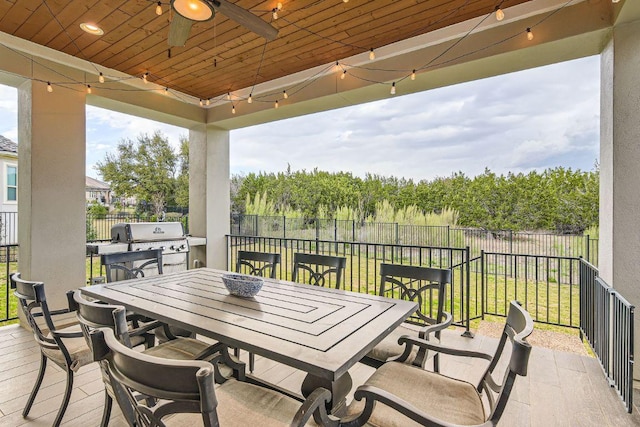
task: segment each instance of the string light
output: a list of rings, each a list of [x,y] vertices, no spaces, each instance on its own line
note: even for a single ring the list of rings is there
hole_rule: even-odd
[[[204,104],[203,99],[200,99],[199,101],[199,105],[202,107]]]
[[[161,3],[159,0],[155,9],[155,11],[156,15],[161,16],[163,12]]]
[[[278,9],[276,8],[275,7],[272,11],[272,16],[274,20],[277,20],[278,18]]]
[[[286,91],[287,90],[283,90],[283,97],[284,99],[288,99],[288,95]]]
[[[279,104],[277,100],[276,99],[274,106],[275,110],[276,109],[279,107]]]
[[[234,105],[232,103],[232,114],[236,114],[236,110]]]
[[[504,13],[498,5],[495,9],[496,19],[499,21],[503,20],[505,16]],[[336,60],[336,68],[342,69],[341,79],[346,79],[347,70]],[[91,85],[78,81],[72,83],[85,86],[87,93],[91,94],[92,90]],[[532,41],[534,37],[531,27],[526,27],[526,35],[528,40]],[[148,83],[149,72],[145,72],[141,77],[144,83]],[[99,72],[98,80],[101,84],[105,82],[105,77],[103,73]],[[396,95],[396,82],[393,82],[391,87],[390,94]],[[374,60],[376,56],[373,48],[371,48],[369,54],[370,60]],[[47,91],[50,93],[54,91],[51,82],[47,81]],[[414,68],[409,76],[414,81],[416,77],[416,71]],[[162,2],[158,1],[156,9],[157,14],[158,8],[162,14]],[[277,7],[273,9],[277,11],[282,9],[282,3],[278,1]],[[250,104],[252,103],[252,94],[250,94],[246,101]],[[288,99],[288,93],[283,89],[283,95],[284,99]],[[169,87],[164,87],[164,93],[169,95]],[[227,94],[227,100],[232,100],[231,95],[229,91]],[[274,108],[278,108],[279,104],[276,99]],[[210,98],[206,100],[206,106],[210,105]],[[203,106],[203,99],[199,99],[199,104]],[[614,3],[619,3],[619,0],[610,0]],[[139,77],[130,76],[129,79],[135,79]],[[232,103],[232,113],[236,106]],[[422,67],[421,70],[424,69],[432,62]],[[383,83],[382,81],[378,82],[371,81],[374,83]],[[345,4],[349,0],[343,0]],[[551,15],[557,11],[556,9]],[[154,91],[158,89],[150,89]],[[366,69],[366,67],[360,67]],[[192,100],[191,102],[195,104]]]
[[[209,97],[206,101],[206,106],[209,106],[210,104],[210,99]]]

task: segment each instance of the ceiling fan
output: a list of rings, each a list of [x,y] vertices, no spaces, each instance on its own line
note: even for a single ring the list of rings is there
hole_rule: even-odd
[[[217,11],[240,24],[255,33],[270,41],[274,40],[277,36],[278,30],[260,18],[249,11],[225,0],[171,0],[171,7],[174,11],[169,30],[168,42],[169,46],[184,46],[189,36],[190,30],[192,26],[195,22],[200,22],[212,19]]]

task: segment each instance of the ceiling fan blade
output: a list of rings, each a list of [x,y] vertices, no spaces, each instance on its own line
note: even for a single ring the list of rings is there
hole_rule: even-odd
[[[189,36],[190,30],[194,22],[184,17],[177,13],[173,13],[173,17],[170,24],[168,39],[168,43],[170,47],[177,46],[184,46]]]
[[[278,30],[260,18],[249,11],[225,0],[211,0],[211,2],[218,11],[224,15],[240,24],[255,33],[270,41],[274,40],[278,34]]]

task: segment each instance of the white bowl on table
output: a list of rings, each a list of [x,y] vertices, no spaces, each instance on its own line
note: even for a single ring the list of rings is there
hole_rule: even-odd
[[[231,273],[222,275],[222,280],[229,293],[235,296],[247,298],[255,296],[260,290],[264,282],[262,277]]]

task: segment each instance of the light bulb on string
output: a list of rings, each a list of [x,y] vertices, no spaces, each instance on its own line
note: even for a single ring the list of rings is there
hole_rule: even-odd
[[[370,60],[374,60],[375,58],[375,53],[373,48],[370,49],[369,58]]]
[[[210,104],[210,99],[209,97],[206,101],[206,106],[209,106]]]
[[[277,100],[276,99],[274,106],[275,110],[276,109],[279,107],[279,104]]]
[[[391,95],[395,95],[396,93],[396,85],[394,81],[392,84],[392,86],[390,92]]]
[[[232,103],[232,114],[236,114],[236,110],[234,105]]]
[[[201,98],[199,101],[199,105],[202,107],[204,104],[203,100]]]
[[[252,94],[250,94],[247,101],[250,105],[253,101],[252,98]]]
[[[416,70],[413,70],[410,79],[411,77],[411,79],[413,82],[416,78]]]
[[[143,74],[142,79],[145,84],[149,83],[148,82],[147,78],[148,74],[148,72],[147,72]]]
[[[161,16],[163,12],[162,7],[162,5],[160,1],[158,1],[155,10],[156,15]]]
[[[169,88],[167,87],[165,87],[164,92],[165,95],[168,95],[169,91]]]
[[[497,22],[498,21],[502,21],[505,17],[505,15],[502,9],[498,6],[496,8],[495,14]]]
[[[87,93],[90,94],[92,93],[92,89],[90,85],[87,85]]]
[[[104,83],[105,81],[105,80],[104,76],[102,72],[100,72],[99,75],[99,81],[100,83]]]
[[[229,91],[226,96],[226,98],[227,100],[231,100],[231,95]]]
[[[275,7],[272,11],[272,16],[274,20],[277,20],[278,18],[278,9],[276,8]]]
[[[342,81],[343,80],[345,79],[347,74],[347,70],[344,70],[340,77]]]
[[[530,41],[534,39],[534,36],[531,30],[531,28],[527,28],[526,33],[527,31],[527,39]]]
[[[278,10],[282,10],[283,6],[282,2],[278,2],[276,6],[277,11]]]
[[[288,95],[286,91],[287,90],[283,90],[283,97],[284,99],[288,99]]]
[[[47,82],[47,90],[49,93],[53,92],[53,88],[51,84],[49,83],[51,82]]]

